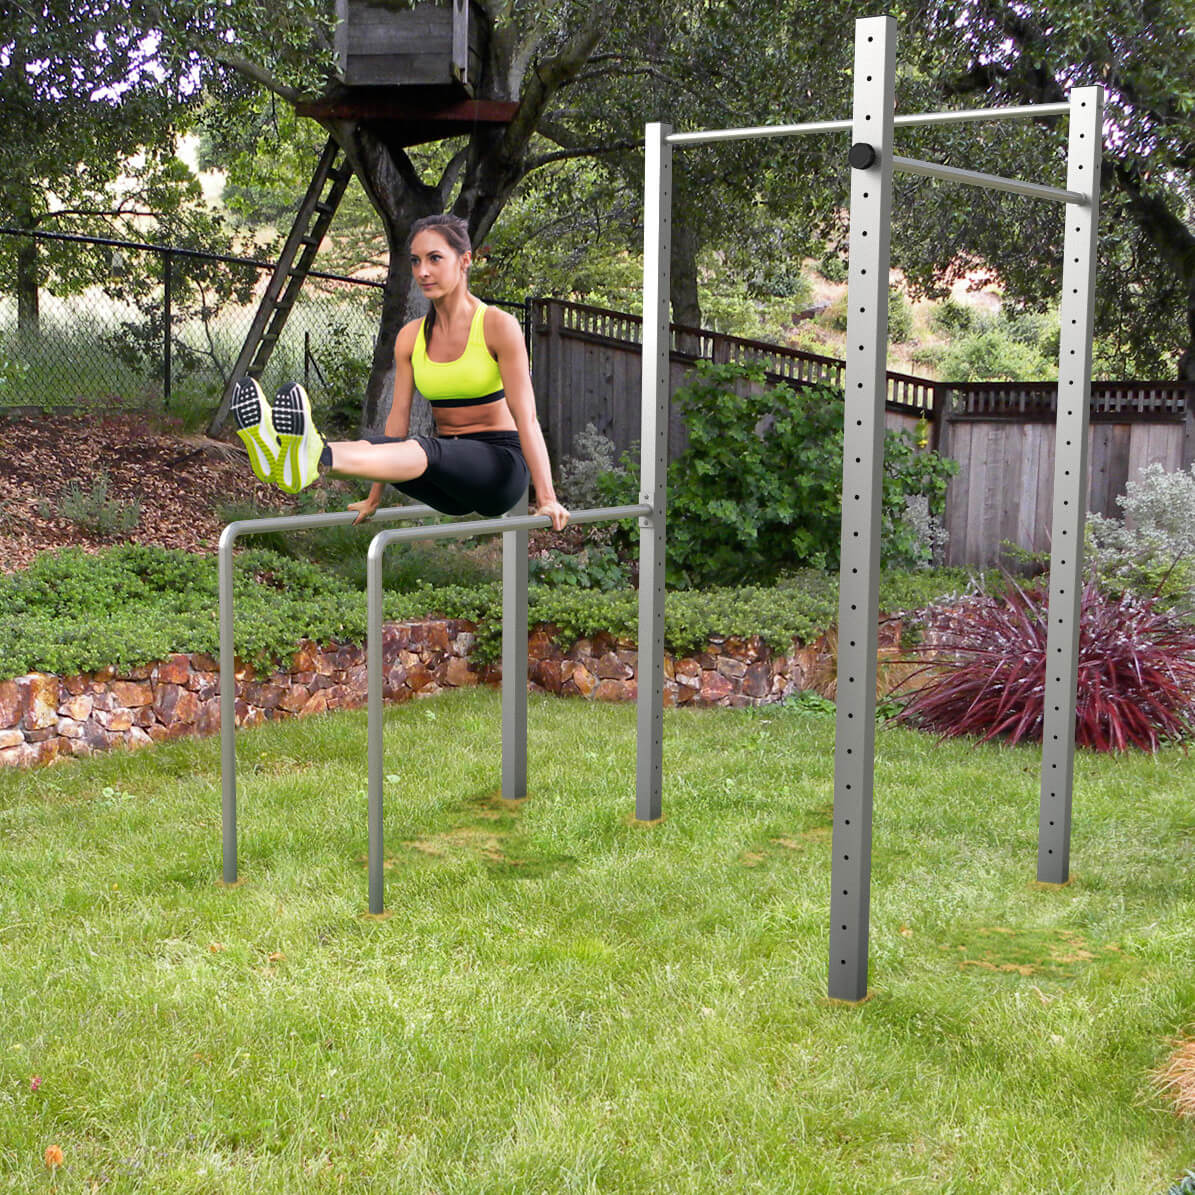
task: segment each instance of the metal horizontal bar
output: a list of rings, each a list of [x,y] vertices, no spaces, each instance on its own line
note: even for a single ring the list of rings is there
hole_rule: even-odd
[[[893,165],[895,169],[904,173],[964,184],[1036,198],[1085,206],[1090,201],[1086,195],[1076,192],[1020,180],[1007,179],[999,176],[932,163],[894,156]]]
[[[541,529],[551,527],[551,520],[546,514],[473,520],[419,527],[401,528],[380,532],[372,540],[367,555],[371,558],[380,555],[388,545],[397,542],[409,542],[427,539],[458,538],[469,538],[480,535],[523,530]],[[648,516],[652,515],[652,507],[646,503],[616,507],[588,509],[570,512],[570,524],[574,525]]]
[[[666,139],[668,143],[676,145],[688,145],[709,142],[798,135],[829,132],[850,131],[852,123],[849,119],[784,125],[761,126],[671,134]]]
[[[894,118],[894,126],[898,128],[942,124],[963,123],[994,120],[1024,120],[1067,115],[1071,110],[1068,102],[985,109],[960,110],[918,114],[897,114]]]
[[[355,511],[346,511],[290,516],[273,516],[264,518],[236,521],[226,525],[220,537],[219,546],[223,547],[245,534],[302,530],[351,524],[359,517]],[[382,508],[375,512],[369,522],[384,522],[426,518],[440,513],[425,504]]]
[[[1070,103],[1058,103],[999,108],[950,111],[931,113],[898,115],[894,117],[894,126],[898,128],[995,120],[1022,120],[1065,115],[1070,111]],[[710,142],[801,135],[832,132],[849,132],[852,128],[852,120],[834,120],[781,125],[758,126],[671,134],[666,139],[672,145],[690,145]]]

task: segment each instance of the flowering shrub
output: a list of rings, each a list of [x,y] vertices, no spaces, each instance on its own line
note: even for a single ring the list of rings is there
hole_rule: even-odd
[[[950,736],[973,734],[989,739],[1004,735],[1012,742],[1042,739],[1049,595],[1039,588],[1023,589],[1014,586],[1007,595],[969,594],[948,607],[931,607],[923,617],[926,637],[919,650],[926,662],[910,683],[914,692],[897,719]],[[1158,607],[1156,600],[1126,593],[1113,597],[1090,581],[1083,591],[1080,611],[1076,727],[1076,744],[1102,751],[1121,751],[1131,747],[1154,750],[1163,742],[1183,740],[1195,729],[1195,629]]]

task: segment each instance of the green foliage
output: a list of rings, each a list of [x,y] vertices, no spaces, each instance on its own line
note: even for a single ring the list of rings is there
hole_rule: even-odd
[[[368,347],[360,342],[344,319],[333,319],[329,325],[317,366],[323,386],[316,393],[314,405],[319,426],[332,435],[355,435],[359,429],[362,403],[371,367]]]
[[[699,363],[689,383],[675,393],[689,432],[689,448],[669,468],[668,581],[670,588],[772,580],[782,571],[806,564],[836,566],[840,550],[843,396],[828,387],[764,387],[762,373],[738,365]],[[905,515],[910,495],[925,494],[934,513],[942,512],[946,483],[958,465],[931,452],[921,452],[908,433],[888,433],[883,504],[884,556],[894,567],[924,562],[925,553]],[[604,496],[613,503],[634,501],[635,473],[604,477]],[[629,531],[622,530],[624,550],[629,542]]]
[[[1182,1178],[1176,1183],[1171,1185],[1168,1189],[1166,1195],[1195,1195],[1195,1171],[1188,1170]]]
[[[123,545],[90,555],[77,548],[42,554],[29,568],[0,578],[0,678],[38,669],[68,675],[110,665],[125,667],[147,663],[177,651],[218,652],[218,590],[215,558],[139,545]],[[320,641],[365,641],[365,594],[332,572],[267,548],[255,547],[238,552],[234,572],[237,653],[263,667],[286,661],[301,637]],[[666,639],[672,651],[689,652],[703,648],[711,636],[761,637],[776,649],[817,638],[836,619],[837,578],[816,570],[804,570],[783,577],[775,587],[719,588],[670,594],[666,607]],[[562,644],[603,631],[634,639],[637,634],[637,597],[629,587],[614,591],[537,583],[530,590],[530,621],[558,626]],[[476,657],[483,662],[500,654],[501,592],[497,583],[475,585],[420,585],[407,592],[386,592],[383,611],[389,620],[433,615],[479,623]],[[948,570],[937,573],[886,573],[881,586],[881,609],[903,610],[961,591],[965,574]]]
[[[617,472],[615,444],[591,423],[574,438],[573,454],[566,456],[560,465],[558,492],[561,501],[567,506],[577,509],[596,507],[602,499],[598,480],[602,474]]]
[[[128,533],[137,525],[141,511],[140,498],[125,502],[108,496],[109,478],[102,470],[90,488],[85,489],[76,481],[70,482],[64,489],[56,505],[44,500],[40,503],[40,514],[46,518],[60,517],[70,521],[85,531],[104,537]]]
[[[939,368],[942,379],[950,381],[1012,381],[1045,380],[1056,375],[1057,362],[1046,358],[1035,346],[1014,339],[1000,326],[991,326],[969,334],[951,344],[940,357]]]
[[[609,544],[593,543],[574,553],[554,550],[543,556],[533,557],[529,563],[530,582],[550,588],[611,590],[624,590],[630,587],[629,569],[620,560],[616,549]]]
[[[846,282],[848,277],[848,265],[846,259],[831,247],[827,249],[818,262],[817,268],[819,273],[829,282],[840,284]]]
[[[895,287],[890,287],[888,298],[888,336],[891,343],[904,343],[911,339],[913,331],[913,314],[911,305],[903,292]]]
[[[1155,461],[1144,468],[1138,477],[1127,483],[1125,495],[1117,499],[1125,514],[1124,520],[1091,514],[1086,522],[1086,550],[1088,562],[1105,587],[1117,594],[1127,590],[1141,597],[1157,595],[1164,604],[1195,608],[1195,465],[1188,471],[1168,472]]]
[[[973,308],[957,299],[952,295],[947,295],[945,299],[933,307],[931,318],[931,325],[936,332],[947,337],[954,338],[965,335],[973,331],[979,321],[977,314]]]

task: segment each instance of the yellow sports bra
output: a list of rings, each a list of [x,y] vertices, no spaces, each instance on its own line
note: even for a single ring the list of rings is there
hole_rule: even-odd
[[[421,319],[412,353],[411,362],[416,387],[429,402],[446,407],[471,406],[499,401],[505,397],[498,364],[487,348],[484,336],[484,315],[487,305],[479,304],[472,320],[465,349],[459,357],[449,362],[431,361],[427,354],[425,323]]]

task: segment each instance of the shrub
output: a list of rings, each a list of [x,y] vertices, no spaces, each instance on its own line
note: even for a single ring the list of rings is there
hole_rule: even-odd
[[[939,368],[943,380],[960,382],[984,381],[1044,380],[1056,375],[1056,361],[1048,361],[1037,348],[1012,338],[1001,327],[991,327],[970,334],[952,343],[942,355]]]
[[[1022,589],[1014,585],[1005,597],[975,594],[929,610],[922,616],[927,638],[920,651],[929,655],[910,700],[897,717],[949,737],[974,733],[986,740],[1004,735],[1011,742],[1042,739],[1049,595],[1041,588]],[[1184,740],[1195,727],[1195,629],[1157,608],[1155,601],[1126,594],[1114,598],[1089,580],[1081,596],[1075,743],[1101,751],[1123,751],[1132,746],[1155,751],[1163,742]]]
[[[70,521],[83,530],[105,538],[128,533],[135,527],[140,517],[141,503],[139,499],[125,502],[108,496],[109,477],[102,471],[90,488],[85,490],[78,482],[71,481],[63,490],[56,506],[43,499],[39,513],[45,518],[61,517]]]
[[[577,509],[593,507],[600,503],[601,497],[597,479],[603,474],[616,472],[619,467],[616,463],[617,452],[613,441],[599,431],[593,423],[588,423],[583,431],[574,438],[573,454],[565,457],[560,466],[559,487],[559,499],[567,506]]]
[[[355,435],[360,425],[363,399],[370,370],[368,355],[343,319],[333,319],[328,326],[323,352],[328,361],[319,372],[324,385],[314,404],[319,424],[326,432]]]
[[[941,335],[952,338],[967,334],[974,330],[978,322],[974,309],[955,298],[951,295],[934,307],[931,317],[931,324],[934,330]]]
[[[675,393],[690,433],[688,450],[669,466],[668,583],[672,588],[741,582],[769,582],[782,572],[803,565],[836,566],[840,547],[843,393],[827,387],[764,387],[762,373],[739,364],[719,365],[702,362],[689,383]],[[894,566],[922,563],[925,552],[905,519],[907,497],[925,493],[933,513],[941,513],[947,479],[958,466],[934,453],[920,451],[908,432],[887,434],[882,529],[886,561]],[[604,475],[600,482],[603,498],[613,504],[637,501],[635,470],[628,469],[620,476]],[[632,532],[622,528],[619,543],[629,552]],[[742,394],[744,380],[755,383],[754,393]]]
[[[1087,554],[1092,569],[1113,589],[1128,589],[1140,595],[1159,595],[1167,601],[1188,605],[1195,594],[1195,465],[1188,471],[1167,472],[1155,461],[1144,468],[1137,479],[1128,482],[1125,495],[1117,500],[1125,515],[1123,520],[1091,514],[1086,522]]]

